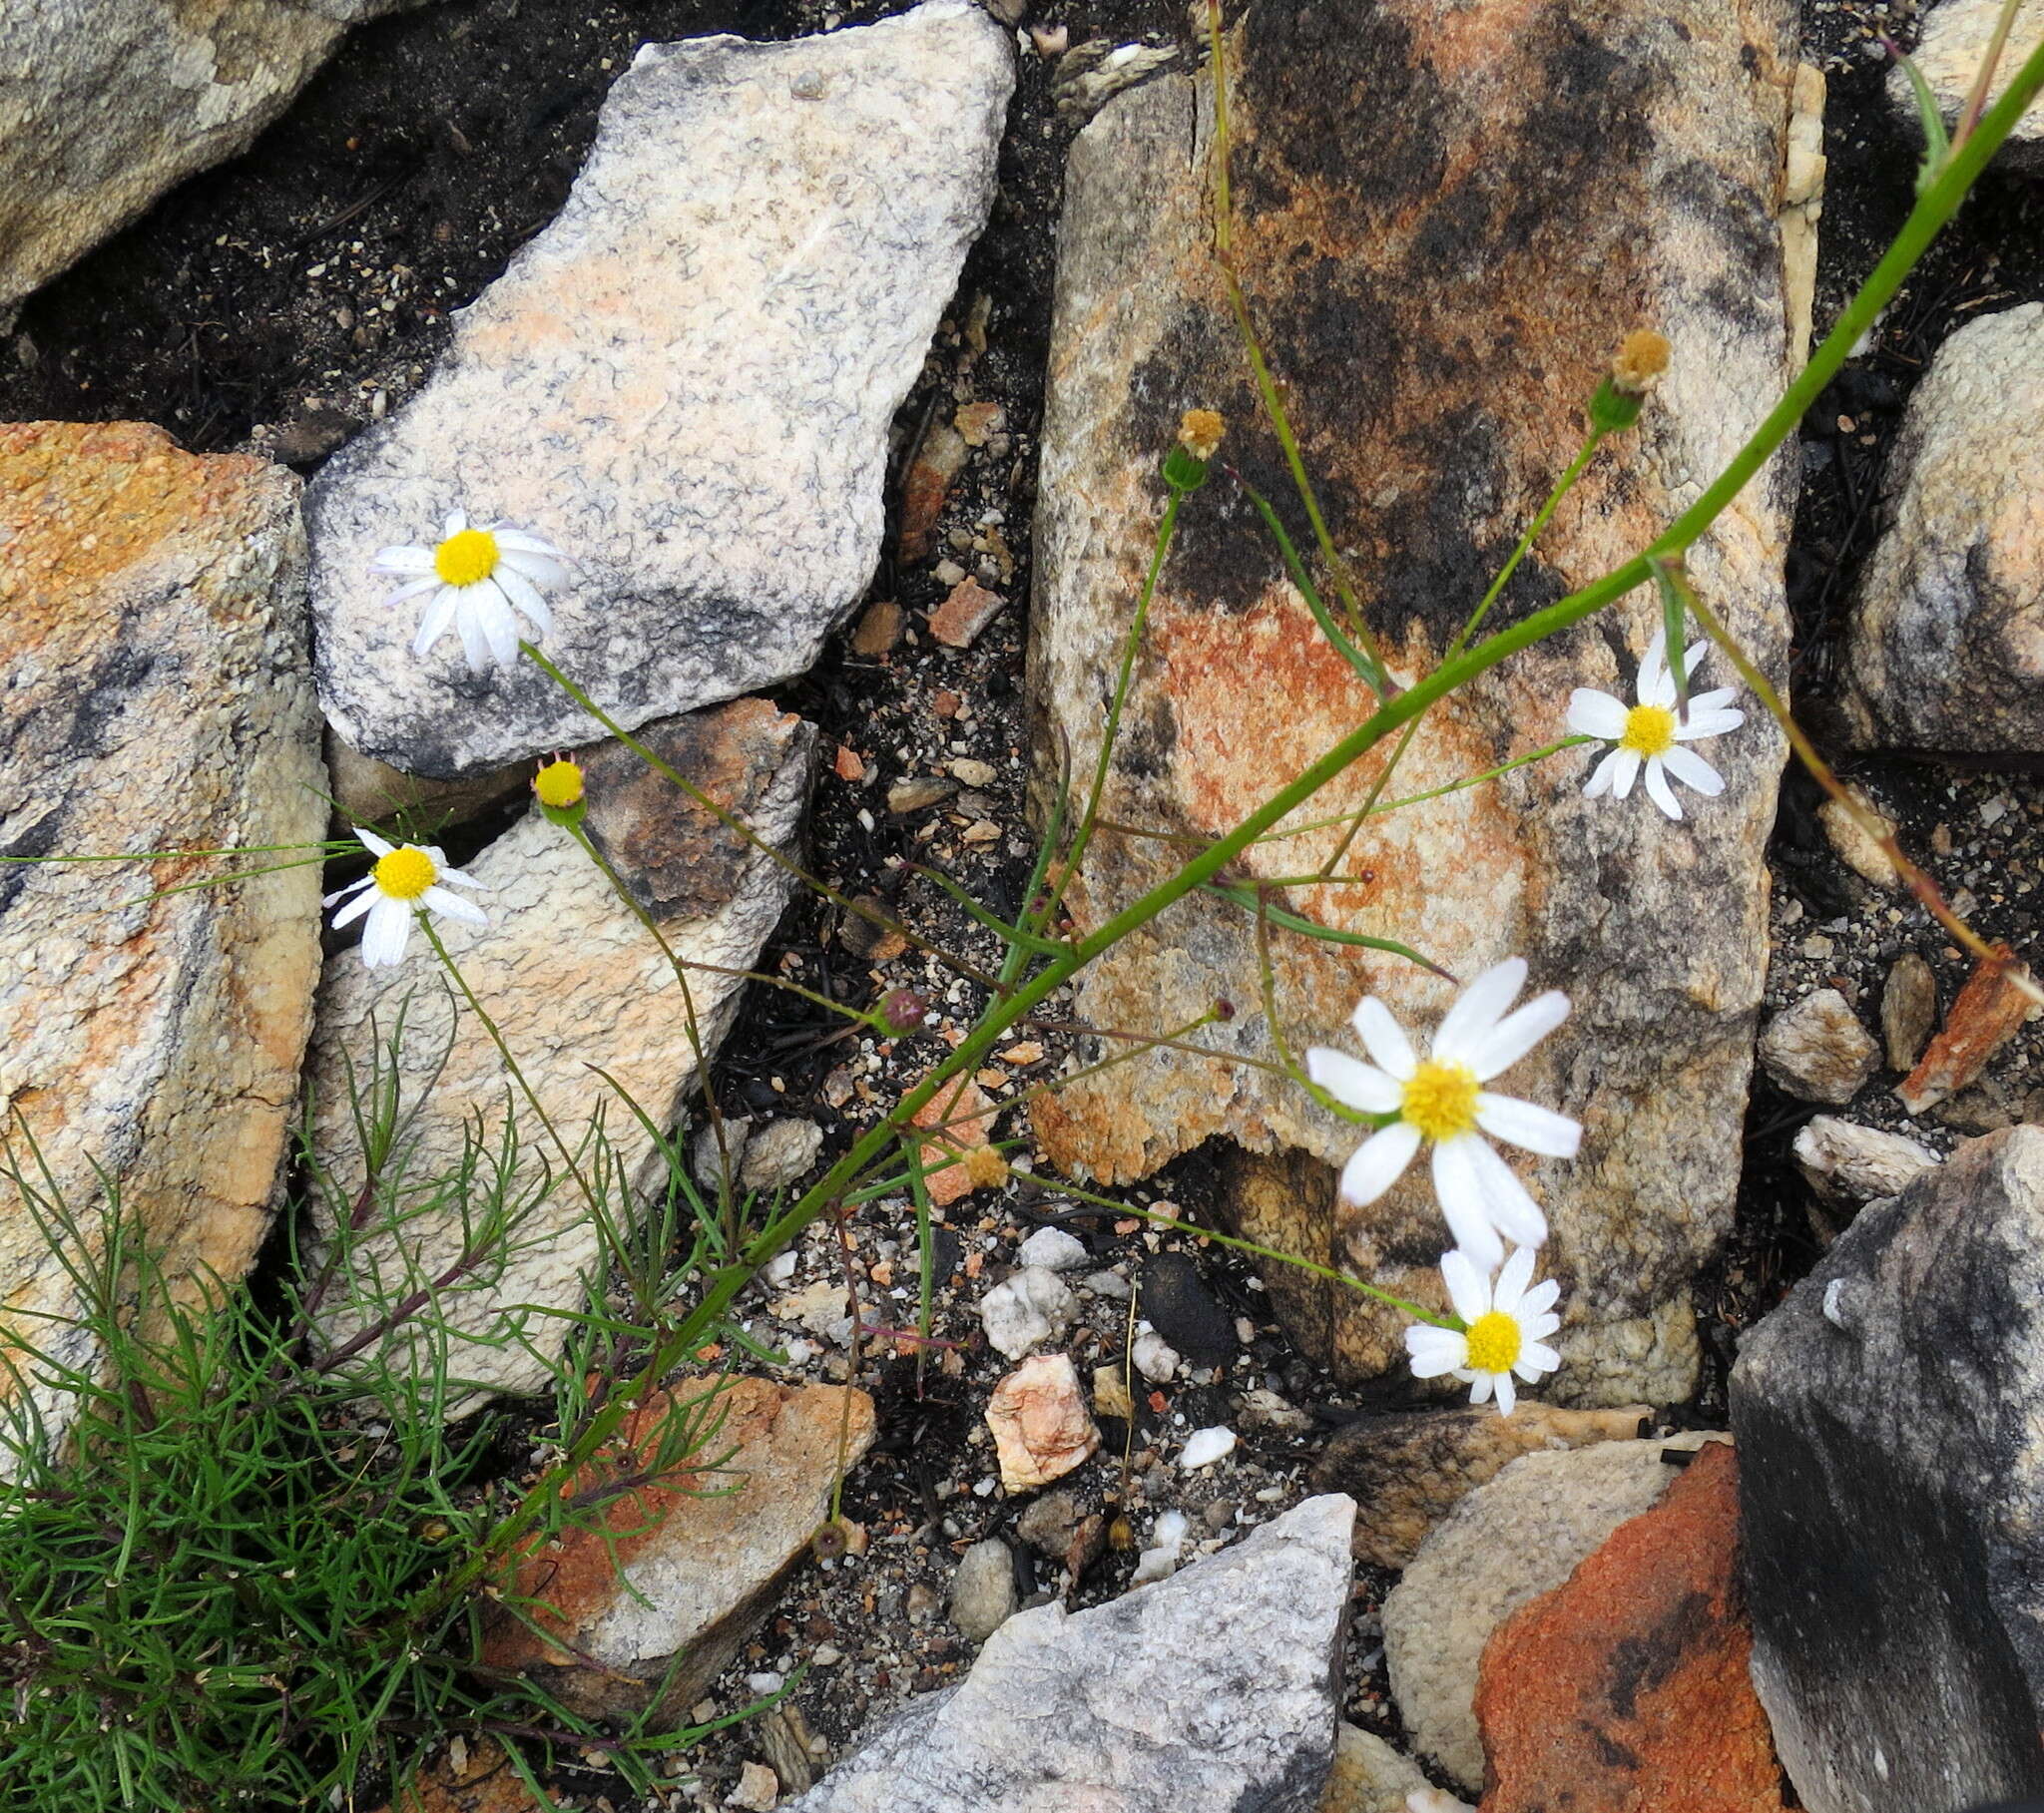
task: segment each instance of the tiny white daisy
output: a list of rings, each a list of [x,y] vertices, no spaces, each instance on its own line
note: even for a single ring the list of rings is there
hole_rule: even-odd
[[[370,831],[356,826],[354,835],[377,859],[369,874],[322,900],[324,908],[353,896],[330,922],[335,931],[367,914],[359,953],[366,968],[395,964],[403,957],[413,916],[430,910],[477,925],[488,923],[483,909],[438,884],[445,882],[472,889],[485,886],[460,870],[447,866],[440,848],[392,844]]]
[[[1407,1328],[1405,1338],[1413,1374],[1424,1379],[1449,1374],[1471,1386],[1470,1403],[1480,1404],[1495,1396],[1500,1414],[1510,1415],[1517,1399],[1513,1375],[1531,1385],[1560,1366],[1560,1355],[1543,1340],[1560,1326],[1560,1318],[1551,1311],[1561,1288],[1554,1278],[1532,1286],[1534,1252],[1522,1246],[1509,1255],[1493,1284],[1488,1271],[1458,1249],[1444,1254],[1440,1269],[1456,1314],[1466,1324],[1462,1332],[1420,1323]]]
[[[1510,958],[1472,981],[1440,1022],[1429,1057],[1422,1061],[1388,1009],[1373,996],[1362,999],[1351,1021],[1373,1064],[1321,1046],[1306,1051],[1307,1076],[1342,1104],[1363,1114],[1396,1114],[1351,1155],[1340,1174],[1340,1194],[1360,1206],[1375,1200],[1401,1175],[1424,1141],[1433,1143],[1433,1186],[1458,1247],[1490,1266],[1504,1257],[1500,1233],[1529,1248],[1544,1242],[1548,1228],[1540,1207],[1482,1133],[1548,1156],[1573,1157],[1583,1133],[1577,1122],[1544,1108],[1480,1088],[1517,1061],[1567,1017],[1570,1002],[1560,991],[1549,991],[1509,1013],[1528,973],[1524,959]]]
[[[484,675],[494,663],[508,666],[517,659],[519,613],[533,625],[535,642],[551,632],[553,620],[540,588],[561,586],[569,576],[560,551],[538,537],[504,526],[470,527],[462,511],[445,518],[443,538],[434,548],[399,546],[382,549],[371,562],[371,572],[405,577],[407,581],[382,602],[391,607],[426,593],[431,594],[411,650],[422,659],[451,626],[457,629],[471,672]]]
[[[1690,696],[1687,718],[1678,715],[1675,680],[1667,664],[1665,630],[1656,629],[1636,676],[1636,705],[1629,707],[1605,691],[1583,687],[1573,690],[1565,718],[1569,730],[1616,744],[1594,768],[1583,790],[1586,797],[1628,796],[1644,765],[1646,795],[1671,819],[1682,819],[1683,810],[1669,782],[1671,777],[1709,797],[1722,793],[1726,782],[1713,766],[1684,743],[1730,731],[1744,722],[1744,712],[1729,707],[1736,690],[1730,686]],[[1712,646],[1704,641],[1688,652],[1684,673],[1692,677]]]

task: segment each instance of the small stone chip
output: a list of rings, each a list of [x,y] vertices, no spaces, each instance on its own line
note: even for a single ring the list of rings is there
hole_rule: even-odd
[[[891,784],[887,794],[888,811],[897,814],[904,814],[926,809],[956,792],[956,781],[932,776],[909,777]]]
[[[969,757],[957,757],[949,763],[950,774],[968,788],[983,789],[992,785],[997,777],[997,771],[989,762]]]
[[[890,652],[900,641],[904,623],[903,609],[896,603],[883,601],[872,604],[862,616],[853,634],[851,647],[854,654],[867,659],[877,658]]]
[[[954,588],[944,602],[929,618],[929,630],[938,642],[950,648],[961,650],[969,648],[1005,605],[1005,599],[968,578]]]

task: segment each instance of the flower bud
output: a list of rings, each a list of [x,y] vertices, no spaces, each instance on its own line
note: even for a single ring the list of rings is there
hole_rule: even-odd
[[[884,1037],[900,1038],[921,1030],[924,1018],[931,1009],[928,999],[914,990],[905,987],[892,990],[883,996],[873,1012],[874,1024]]]
[[[1610,371],[1591,401],[1589,412],[1594,428],[1605,434],[1632,427],[1638,419],[1643,399],[1670,363],[1670,343],[1658,332],[1643,329],[1629,333],[1611,363]]]
[[[973,1188],[985,1188],[996,1187],[1005,1182],[1009,1174],[1009,1167],[1003,1154],[991,1144],[971,1147],[964,1155],[962,1167]]]
[[[1163,476],[1174,490],[1185,492],[1198,488],[1206,480],[1208,464],[1217,451],[1225,432],[1225,420],[1213,410],[1193,409],[1183,415],[1177,441],[1166,456]]]
[[[543,814],[554,823],[571,825],[579,820],[586,808],[584,796],[584,773],[580,765],[564,755],[556,755],[553,759],[541,765],[532,779],[532,790]]]

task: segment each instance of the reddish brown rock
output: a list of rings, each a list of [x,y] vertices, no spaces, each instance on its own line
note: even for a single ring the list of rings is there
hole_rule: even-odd
[[[1752,1641],[1737,1585],[1738,1461],[1729,1445],[1704,1447],[1655,1509],[1621,1526],[1562,1586],[1519,1609],[1493,1636],[1483,1656],[1475,1704],[1489,1766],[1483,1813],[1778,1813],[1786,1805],[1768,1722],[1748,1676]]]
[[[459,1750],[444,1751],[408,1786],[402,1789],[383,1813],[539,1813],[541,1804],[526,1786],[501,1746],[491,1738],[471,1743],[461,1742]]]
[[[968,649],[1003,607],[1005,599],[970,578],[958,583],[929,619],[930,634],[941,644],[959,650]]]
[[[592,1716],[630,1717],[660,1694],[664,1709],[685,1708],[703,1693],[770,1606],[827,1513],[842,1440],[844,1466],[854,1465],[870,1445],[874,1428],[872,1400],[853,1390],[848,1415],[841,1387],[784,1387],[766,1379],[742,1378],[714,1387],[707,1381],[658,1395],[628,1422],[624,1455],[576,1484],[581,1493],[628,1478],[654,1449],[662,1419],[675,1409],[704,1418],[697,1466],[627,1490],[604,1514],[602,1531],[572,1530],[525,1559],[507,1595],[523,1600],[527,1622],[500,1612],[487,1638],[483,1658],[493,1666],[528,1670],[565,1701]],[[686,1660],[669,1675],[670,1661],[686,1650]]]
[[[931,537],[952,485],[969,453],[965,439],[951,427],[935,424],[925,436],[904,478],[896,556],[901,563],[912,565],[928,556]]]
[[[1690,502],[1758,423],[1788,377],[1778,207],[1793,73],[1795,8],[1784,0],[1728,8],[1705,0],[1323,0],[1244,9],[1233,65],[1237,266],[1362,607],[1401,681],[1432,670],[1582,439],[1585,403],[1628,329],[1661,330],[1674,357],[1637,431],[1615,438],[1558,512],[1490,621],[1505,624],[1620,565]],[[1766,846],[1784,743],[1762,712],[1702,747],[1728,784],[1673,826],[1643,798],[1584,800],[1587,749],[1373,820],[1344,856],[1340,885],[1287,890],[1281,904],[1339,930],[1406,938],[1464,978],[1513,953],[1576,1001],[1572,1021],[1498,1085],[1584,1122],[1582,1156],[1530,1167],[1555,1231],[1547,1259],[1569,1283],[1553,1397],[1582,1405],[1680,1401],[1697,1367],[1690,1282],[1730,1227],[1766,951]],[[1031,627],[1038,774],[1088,774],[1166,493],[1158,468],[1188,407],[1228,418],[1227,459],[1297,525],[1292,482],[1261,411],[1212,248],[1210,77],[1167,73],[1115,97],[1077,138],[1069,162],[1042,453]],[[1236,487],[1221,473],[1187,507],[1154,601],[1103,816],[1197,840],[1226,831],[1369,715],[1370,692],[1324,640]],[[1283,1171],[1256,1203],[1233,1191],[1244,1232],[1410,1296],[1432,1291],[1445,1232],[1422,1164],[1365,1212],[1336,1206],[1331,1173],[1358,1137],[1278,1073],[1158,1048],[1087,1079],[1033,1112],[1057,1165],[1123,1183],[1218,1135]],[[1658,609],[1649,592],[1510,660],[1428,715],[1390,789],[1393,798],[1461,780],[1557,739],[1573,685],[1630,693]],[[1158,1034],[1262,993],[1254,925],[1242,909],[1209,895],[1185,901],[1084,972],[1075,1019]],[[1784,671],[1783,571],[1794,473],[1791,447],[1691,552],[1695,581],[1764,669]],[[1276,1009],[1292,1048],[1343,1041],[1355,998],[1375,991],[1411,1026],[1430,1029],[1454,997],[1449,985],[1396,957],[1273,934]],[[1402,1317],[1279,1266],[1266,1273],[1300,1339],[1349,1379],[1403,1366]],[[1173,845],[1102,832],[1066,897],[1077,931],[1089,934],[1163,876]],[[1308,873],[1335,854],[1339,823],[1255,847],[1244,877]],[[1390,754],[1385,743],[1296,814],[1302,825],[1359,808]],[[1201,1032],[1203,1043],[1268,1064],[1277,1054],[1258,1012]]]
[[[1912,1116],[1938,1104],[1976,1079],[1996,1052],[2011,1038],[2033,1009],[2034,1002],[2013,978],[2024,973],[2006,944],[1998,946],[1996,960],[1979,963],[1953,1004],[1945,1023],[1896,1094]]]
[[[988,1145],[999,1109],[971,1080],[962,1078],[940,1090],[912,1119],[918,1128],[942,1130],[919,1144],[919,1161],[928,1168],[927,1187],[932,1203],[947,1207],[978,1187],[970,1161],[970,1152]]]

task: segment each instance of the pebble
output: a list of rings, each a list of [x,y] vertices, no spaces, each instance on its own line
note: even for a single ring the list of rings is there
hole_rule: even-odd
[[[887,809],[893,814],[905,814],[928,808],[946,798],[956,790],[956,783],[949,779],[930,776],[905,778],[890,785],[886,797]]]
[[[973,1544],[958,1562],[951,1586],[950,1619],[971,1642],[982,1643],[1018,1608],[1014,1562],[1007,1545],[996,1537]]]
[[[1018,1251],[1018,1258],[1025,1267],[1039,1267],[1055,1272],[1068,1271],[1086,1263],[1091,1256],[1084,1242],[1063,1229],[1046,1226],[1037,1229],[1024,1240]]]
[[[1192,1472],[1209,1466],[1225,1458],[1234,1451],[1237,1441],[1235,1433],[1224,1425],[1196,1430],[1185,1442],[1178,1462],[1181,1472]]]
[[[1006,599],[968,578],[953,588],[945,600],[929,617],[929,631],[939,643],[955,650],[969,649],[1004,606]]]
[[[1816,991],[1776,1015],[1760,1038],[1759,1057],[1770,1077],[1788,1093],[1799,1099],[1836,1106],[1849,1102],[1878,1066],[1879,1051],[1840,992],[1829,988]]]
[[[949,763],[950,774],[967,788],[984,789],[993,785],[997,777],[997,770],[990,764],[982,760],[968,757],[957,757]]]
[[[1118,1365],[1109,1364],[1096,1367],[1093,1376],[1093,1399],[1097,1415],[1128,1421],[1134,1418],[1134,1407],[1122,1369]]]
[[[824,1136],[822,1128],[808,1121],[793,1118],[771,1121],[748,1139],[738,1181],[744,1189],[768,1192],[791,1185],[811,1167],[822,1147]]]
[[[1081,1282],[1081,1288],[1094,1294],[1126,1302],[1132,1295],[1132,1287],[1126,1276],[1114,1270],[1101,1270],[1087,1275]]]
[[[994,1439],[1002,1485],[1010,1492],[1034,1490],[1073,1472],[1099,1449],[1101,1436],[1089,1412],[1070,1356],[1062,1353],[1032,1357],[996,1384],[984,1416]]]
[[[1904,1076],[1914,1068],[1936,1022],[1938,1000],[1935,978],[1928,961],[1912,950],[1901,955],[1890,969],[1882,995],[1880,1013],[1888,1067]]]
[[[1151,1546],[1141,1552],[1131,1583],[1132,1587],[1154,1583],[1170,1578],[1176,1571],[1190,1526],[1187,1518],[1181,1512],[1167,1511],[1159,1517],[1153,1529]]]
[[[1873,1129],[1827,1116],[1816,1116],[1796,1133],[1792,1148],[1799,1169],[1818,1193],[1832,1200],[1862,1201],[1895,1195],[1925,1169],[1942,1162],[1938,1152],[1901,1134]]]
[[[1218,1366],[1232,1360],[1239,1348],[1233,1315],[1218,1301],[1191,1255],[1168,1250],[1153,1257],[1143,1269],[1141,1309],[1145,1318],[1176,1350],[1199,1366]]]
[[[1182,1362],[1180,1354],[1153,1330],[1147,1330],[1136,1335],[1131,1352],[1137,1370],[1153,1384],[1165,1384],[1172,1380]]]
[[[1076,1310],[1076,1299],[1055,1273],[1041,1266],[1028,1265],[988,1292],[980,1306],[981,1325],[990,1345],[1008,1359],[1020,1359],[1041,1344],[1061,1336]]]
[[[778,1803],[780,1782],[771,1769],[756,1761],[749,1760],[743,1763],[740,1784],[726,1799],[725,1805],[742,1813],[771,1813]]]
[[[1045,1493],[1030,1504],[1017,1520],[1015,1528],[1019,1538],[1040,1553],[1060,1560],[1067,1551],[1084,1515],[1076,1497],[1070,1491],[1058,1490]]]

